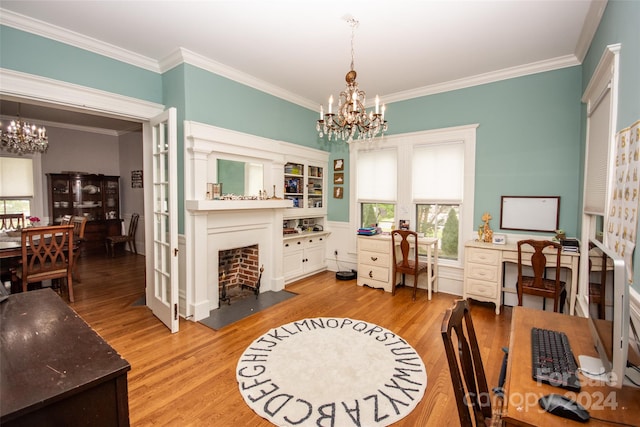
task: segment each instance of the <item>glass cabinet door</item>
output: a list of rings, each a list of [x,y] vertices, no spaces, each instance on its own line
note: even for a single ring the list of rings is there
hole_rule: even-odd
[[[74,177],[71,182],[74,213],[75,216],[84,216],[90,221],[103,219],[102,194],[102,183],[100,177],[93,175],[80,175]]]

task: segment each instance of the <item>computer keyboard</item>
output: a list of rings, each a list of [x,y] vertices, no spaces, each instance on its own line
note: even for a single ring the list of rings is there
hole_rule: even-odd
[[[574,391],[580,391],[580,384],[577,375],[577,365],[576,360],[573,354],[566,334],[557,331],[535,328],[531,328],[532,360],[532,374],[534,380],[546,383],[555,386]]]

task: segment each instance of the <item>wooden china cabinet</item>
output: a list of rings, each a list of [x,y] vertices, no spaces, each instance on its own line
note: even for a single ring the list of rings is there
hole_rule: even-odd
[[[119,176],[77,173],[61,173],[57,174],[49,173],[47,177],[49,202],[49,216],[53,224],[59,224],[64,215],[83,216],[87,218],[87,222],[82,250],[84,252],[104,251],[106,236],[121,235],[121,225],[119,195]]]

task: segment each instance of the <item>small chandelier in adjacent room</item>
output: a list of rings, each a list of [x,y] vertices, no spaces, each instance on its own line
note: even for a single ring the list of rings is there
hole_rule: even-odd
[[[333,113],[333,96],[329,97],[328,113],[325,114],[323,106],[320,107],[320,118],[317,122],[316,128],[320,137],[327,135],[328,140],[335,140],[339,138],[349,143],[356,139],[364,141],[368,141],[380,133],[387,131],[387,123],[384,119],[385,105],[380,106],[378,95],[376,97],[375,110],[367,112],[365,108],[365,92],[359,89],[356,80],[357,75],[354,66],[354,34],[359,22],[355,18],[351,17],[346,20],[352,26],[351,45],[351,65],[350,70],[346,75],[346,89],[339,94],[337,109],[337,114]]]
[[[27,153],[45,152],[48,147],[48,139],[45,128],[30,124],[24,121],[20,117],[20,104],[18,104],[18,117],[10,122],[6,129],[0,129],[0,147],[10,152],[21,155]]]

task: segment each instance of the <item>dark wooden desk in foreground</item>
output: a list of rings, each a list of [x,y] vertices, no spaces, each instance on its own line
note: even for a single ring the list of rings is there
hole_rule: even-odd
[[[127,378],[130,365],[71,309],[59,296],[49,289],[45,289],[12,295],[0,305],[0,423],[3,427],[28,426],[129,426]]]
[[[537,382],[532,379],[531,356],[531,328],[536,327],[560,331],[567,334],[573,352],[576,358],[581,354],[598,357],[593,346],[587,319],[583,318],[521,307],[514,307],[511,324],[508,366],[505,385],[505,405],[503,409],[503,419],[506,426],[572,426],[585,425],[547,413],[538,406],[538,398],[553,393],[566,395],[577,401],[587,409],[592,417],[586,425],[591,426],[600,425],[612,425],[593,418],[597,418],[632,425],[640,425],[640,389],[625,387],[618,389],[607,387],[596,381],[587,379],[580,373],[581,391],[577,393]]]

